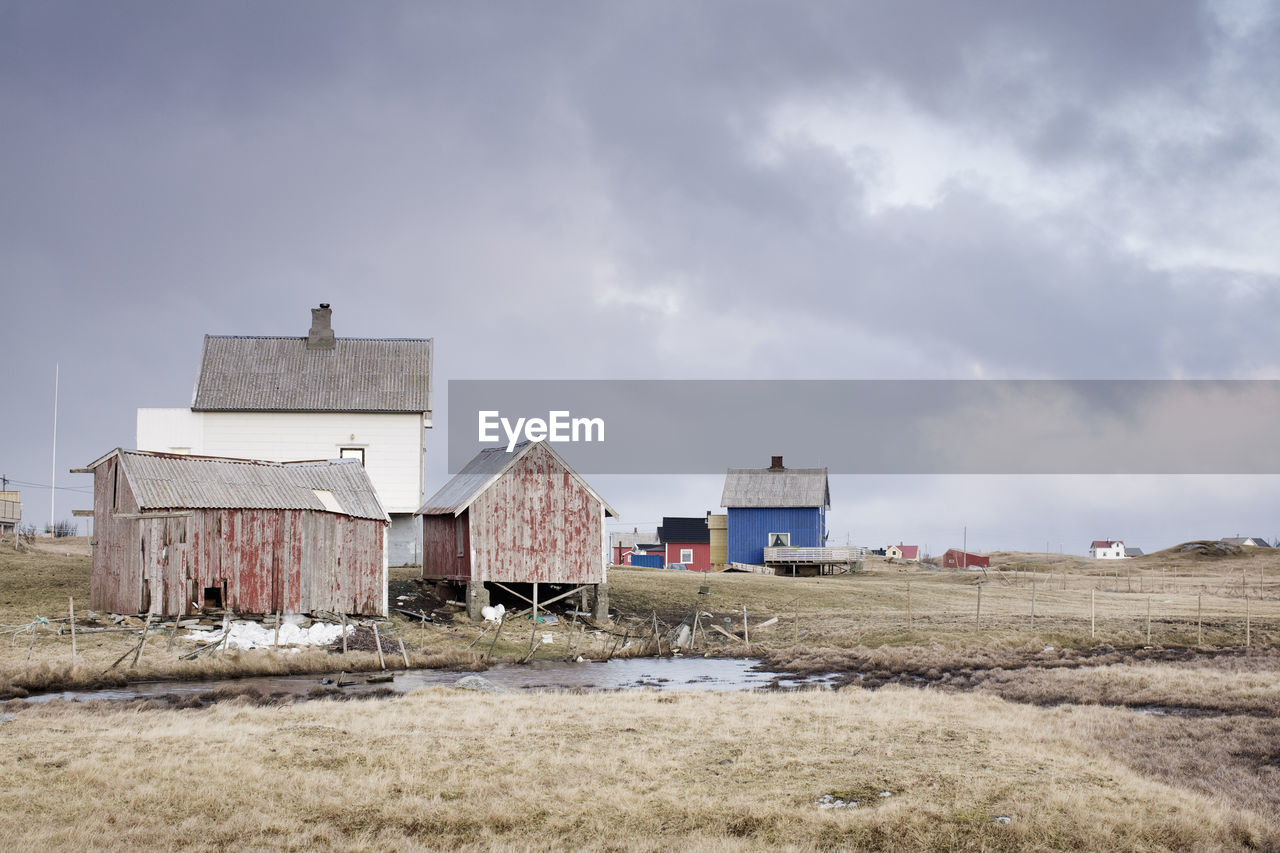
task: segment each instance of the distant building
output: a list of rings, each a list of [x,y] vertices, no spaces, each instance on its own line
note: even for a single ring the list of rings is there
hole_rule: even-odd
[[[413,516],[424,498],[425,429],[432,427],[431,378],[434,342],[430,339],[375,339],[334,337],[329,304],[311,309],[312,325],[305,337],[205,336],[193,402],[189,408],[138,409],[136,442],[139,449],[173,453],[281,461],[350,458],[361,462],[392,520],[388,556],[393,566],[420,563],[420,526]]]
[[[709,559],[712,567],[723,567],[727,562],[727,514],[715,514],[708,511],[706,521],[709,531]]]
[[[1272,546],[1264,539],[1260,537],[1223,537],[1220,541],[1226,544],[1264,548],[1268,548]]]
[[[594,593],[594,610],[600,619],[607,614],[606,518],[618,515],[545,441],[520,443],[510,452],[501,446],[481,451],[421,507],[424,550],[422,578],[465,588],[469,616],[477,620],[489,602],[490,584],[527,600],[545,602],[566,592]]]
[[[184,615],[211,607],[252,614],[325,612],[336,614],[387,615],[386,530],[389,522],[364,468],[354,461],[283,463],[153,453],[116,449],[74,473],[93,473],[94,527],[90,607],[104,612]]]
[[[1117,540],[1095,540],[1091,543],[1090,550],[1090,556],[1096,559],[1118,559],[1130,556],[1127,552],[1123,541]]]
[[[664,556],[667,564],[680,563],[690,570],[703,571],[710,571],[710,532],[706,517],[664,517],[662,526],[658,527],[658,537],[665,550]]]
[[[890,559],[897,559],[913,561],[919,559],[919,545],[907,545],[901,544],[888,546],[885,549],[885,556]]]
[[[770,467],[761,469],[728,469],[721,501],[727,517],[726,555],[728,562],[755,565],[764,564],[764,548],[822,548],[827,538],[825,515],[831,504],[827,468],[784,468],[781,456],[773,456]]]
[[[22,514],[22,507],[19,491],[7,491],[0,491],[0,533],[16,533],[21,524]]]
[[[651,547],[657,548],[659,544],[656,532],[650,531],[641,532],[634,527],[632,532],[614,532],[610,534],[610,561],[615,565],[631,565],[631,557],[636,554],[643,554],[648,553]]]
[[[968,569],[988,568],[990,564],[990,557],[976,554],[952,548],[946,551],[943,557],[943,568]]]

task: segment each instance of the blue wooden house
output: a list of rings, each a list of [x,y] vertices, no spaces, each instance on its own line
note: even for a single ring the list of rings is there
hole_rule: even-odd
[[[826,512],[830,505],[827,468],[784,468],[781,456],[773,456],[771,467],[759,469],[728,469],[721,504],[727,511],[727,558],[730,563],[764,564],[764,547],[825,547],[827,537]]]

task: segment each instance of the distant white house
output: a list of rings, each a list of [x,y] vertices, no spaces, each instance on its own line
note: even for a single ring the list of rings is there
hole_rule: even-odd
[[[1119,540],[1094,540],[1090,547],[1090,556],[1096,559],[1118,559],[1133,556],[1126,552],[1124,542]]]
[[[1267,540],[1261,537],[1223,537],[1220,541],[1227,544],[1265,548],[1271,547]]]
[[[137,410],[137,449],[151,451],[284,462],[352,458],[360,460],[392,522],[388,542],[388,558],[391,566],[421,563],[421,525],[413,518],[424,494],[425,430],[432,426],[431,395],[432,339],[335,338],[331,325],[331,308],[324,304],[312,309],[312,325],[306,337],[205,336],[198,379],[190,408],[149,408]]]

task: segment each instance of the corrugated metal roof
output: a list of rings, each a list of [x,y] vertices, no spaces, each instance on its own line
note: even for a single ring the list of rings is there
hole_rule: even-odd
[[[308,349],[306,337],[262,337],[206,336],[192,409],[198,411],[316,411],[418,413],[430,411],[430,380],[432,345],[431,339],[373,339],[337,338],[333,349]]]
[[[296,509],[330,512],[316,490],[330,492],[346,516],[389,521],[363,466],[357,460],[339,460],[299,463],[280,463],[118,450],[122,468],[143,511],[152,510],[223,508],[262,509]]]
[[[792,507],[826,507],[830,505],[827,468],[785,468],[780,470],[768,469],[728,469],[721,501],[721,507],[748,508]]]
[[[427,500],[417,514],[424,515],[458,514],[469,505],[512,464],[536,445],[540,445],[566,469],[583,487],[600,501],[609,516],[617,518],[617,514],[572,468],[568,463],[545,442],[519,442],[510,453],[501,446],[482,450],[439,490]]]

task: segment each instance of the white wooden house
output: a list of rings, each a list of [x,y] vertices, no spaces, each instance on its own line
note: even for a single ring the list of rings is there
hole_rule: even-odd
[[[142,450],[277,461],[355,458],[363,463],[382,505],[392,518],[387,554],[391,565],[421,564],[421,527],[413,518],[424,496],[425,430],[432,426],[431,395],[432,339],[338,338],[333,334],[329,304],[312,309],[312,325],[306,337],[205,336],[199,374],[190,408],[138,409],[136,445]]]
[[[1119,559],[1131,556],[1126,553],[1124,542],[1119,540],[1094,540],[1090,547],[1090,556],[1096,559]]]

